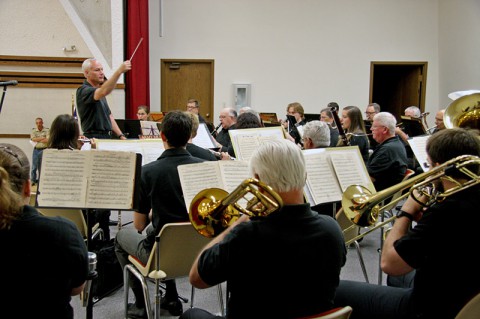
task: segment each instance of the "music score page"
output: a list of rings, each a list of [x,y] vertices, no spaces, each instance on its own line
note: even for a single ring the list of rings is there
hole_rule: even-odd
[[[129,152],[99,151],[95,150],[87,151],[46,149],[43,153],[42,168],[37,195],[37,202],[40,207],[96,208],[121,209],[131,209],[133,205],[133,197],[134,191],[137,154]]]
[[[247,161],[242,161],[236,160],[234,161],[208,161],[201,163],[189,164],[178,166],[178,171],[187,209],[190,207],[190,204],[194,197],[201,191],[208,188],[220,188],[230,193],[235,189],[246,179],[250,177]]]

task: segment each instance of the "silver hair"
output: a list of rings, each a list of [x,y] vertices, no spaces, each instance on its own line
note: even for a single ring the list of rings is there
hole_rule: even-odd
[[[420,109],[416,106],[410,106],[406,108],[404,112],[411,111],[413,112],[415,118],[419,118],[421,117],[421,113]]]
[[[377,122],[382,126],[384,126],[388,129],[390,134],[395,134],[395,129],[397,122],[395,118],[391,113],[387,112],[380,112],[374,116],[373,120]]]
[[[96,60],[95,58],[88,58],[90,59],[86,59],[82,64],[82,70],[85,75],[85,72],[90,70],[91,68],[92,62]]]
[[[245,107],[240,108],[238,114],[239,115],[243,113],[251,113],[255,115],[260,119],[260,117],[257,111],[255,111],[252,107],[248,106],[243,106]]]
[[[328,147],[330,144],[330,130],[327,123],[319,120],[315,120],[306,123],[303,129],[303,137],[310,138],[312,141],[315,148],[322,147]]]
[[[306,181],[306,173],[305,160],[302,151],[295,144],[290,141],[284,139],[282,140],[270,140],[264,143],[255,151],[250,160],[249,167],[252,176],[258,175],[258,178],[278,192],[286,192],[294,190],[303,189]]]

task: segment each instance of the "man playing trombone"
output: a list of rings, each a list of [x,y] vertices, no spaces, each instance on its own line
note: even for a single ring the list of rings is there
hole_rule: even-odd
[[[381,268],[386,274],[397,276],[407,274],[416,269],[413,287],[397,287],[376,285],[345,280],[341,282],[336,292],[335,306],[350,305],[353,309],[351,319],[366,318],[400,318],[404,319],[417,318],[453,318],[471,298],[480,292],[480,263],[473,253],[477,250],[480,196],[480,178],[478,174],[480,159],[480,140],[476,132],[458,128],[439,131],[428,139],[426,149],[432,170],[412,179],[418,183],[425,181],[436,186],[435,196],[427,196],[426,189],[413,185],[410,195],[403,205],[392,228],[383,244],[381,260]],[[461,213],[465,222],[455,226],[453,219]],[[468,162],[457,156],[471,155]],[[412,229],[412,221],[417,223]],[[465,188],[465,183],[471,185]],[[423,204],[429,201],[429,205]]]
[[[338,284],[340,271],[346,260],[346,249],[339,225],[329,216],[317,214],[311,210],[309,204],[304,203],[303,192],[306,175],[305,160],[301,151],[295,144],[287,140],[272,140],[261,145],[252,156],[250,162],[250,169],[252,176],[271,187],[282,199],[283,207],[266,216],[249,219],[246,215],[241,216],[238,220],[212,240],[199,254],[190,271],[190,282],[197,288],[206,288],[227,281],[230,297],[228,301],[227,318],[297,318],[311,315],[332,309],[335,290]],[[201,309],[191,308],[179,318],[219,318]]]

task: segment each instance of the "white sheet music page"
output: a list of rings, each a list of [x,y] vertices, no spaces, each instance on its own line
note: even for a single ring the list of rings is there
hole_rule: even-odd
[[[229,134],[231,138],[232,145],[234,149],[236,159],[240,160],[244,160],[248,161],[253,153],[259,145],[268,140],[275,139],[285,139],[284,131],[282,126],[277,126],[275,127],[268,127],[245,129],[235,129],[229,130]]]
[[[303,152],[306,163],[307,177],[306,189],[307,199],[309,195],[312,198],[308,200],[312,206],[323,203],[338,201],[342,199],[342,193],[336,177],[334,169],[329,160],[329,154],[323,149],[312,149],[310,150],[304,150]]]
[[[186,207],[188,209],[193,198],[201,191],[208,188],[219,188],[228,192],[228,193],[235,189],[243,180],[249,177],[248,168],[248,162],[240,161],[208,161],[201,163],[189,164],[178,166],[178,170]]]
[[[37,193],[37,201],[39,206],[48,207],[62,207],[81,208],[86,207],[86,196],[88,169],[86,162],[89,162],[89,151],[79,151],[63,150],[45,149],[42,155],[42,169],[40,177],[40,181]]]
[[[216,146],[213,136],[210,133],[206,124],[201,122],[197,131],[197,135],[193,138],[192,143],[200,147],[209,149],[211,148],[215,148]]]
[[[358,146],[349,146],[351,147],[332,148],[328,148],[328,152],[330,153],[330,159],[333,166],[342,191],[345,191],[348,186],[358,184],[368,188],[369,189],[374,191],[374,188],[362,158],[359,151]]]
[[[96,208],[123,209],[131,209],[133,205],[133,197],[135,181],[136,154],[132,152],[101,151],[95,150],[87,151],[46,149],[43,154],[42,169],[37,197],[38,205],[43,207]]]
[[[427,159],[428,154],[427,156],[426,147],[427,141],[430,136],[431,135],[426,135],[422,136],[419,136],[408,139],[408,142],[417,160],[421,167],[424,172],[428,171],[430,167],[429,166]]]
[[[181,165],[177,167],[181,184],[186,207],[189,211],[190,204],[194,197],[201,191],[208,188],[219,188],[223,189],[222,180],[219,166],[217,161],[204,161],[206,162],[191,164]]]
[[[215,162],[219,164],[222,178],[222,182],[225,190],[229,193],[236,189],[243,181],[251,176],[248,167],[248,161],[235,160],[233,161],[229,160],[225,161],[223,160]]]
[[[97,140],[96,146],[98,150],[124,151],[129,152],[133,152],[138,153],[142,155],[142,165],[149,163],[156,160],[163,153],[164,149],[164,145],[162,139],[155,138],[151,139],[138,139],[116,140]]]
[[[131,152],[103,151],[91,150],[91,162],[89,174],[89,181],[87,185],[87,196],[86,207],[93,208],[102,208],[131,209],[133,206],[133,197],[135,181],[136,153]]]

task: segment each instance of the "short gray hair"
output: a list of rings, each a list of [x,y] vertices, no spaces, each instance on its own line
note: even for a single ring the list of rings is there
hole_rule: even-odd
[[[330,130],[327,123],[319,120],[315,120],[306,123],[303,129],[303,137],[310,138],[312,141],[315,148],[322,147],[328,147],[330,144]]]
[[[249,163],[249,168],[252,176],[258,175],[258,178],[278,192],[286,192],[301,189],[305,186],[306,180],[306,173],[305,160],[302,152],[296,144],[286,139],[280,140],[270,140],[262,144],[253,154]]]
[[[90,59],[86,59],[82,64],[82,70],[85,75],[85,72],[90,70],[91,68],[91,66],[92,62],[96,60],[95,58],[88,58]]]
[[[421,117],[421,113],[420,109],[416,106],[410,106],[406,108],[404,112],[411,111],[413,112],[415,118],[419,118]]]
[[[390,134],[395,134],[395,129],[397,122],[395,118],[391,113],[387,112],[380,112],[374,116],[373,121],[377,121],[381,126],[385,126],[389,131]]]

